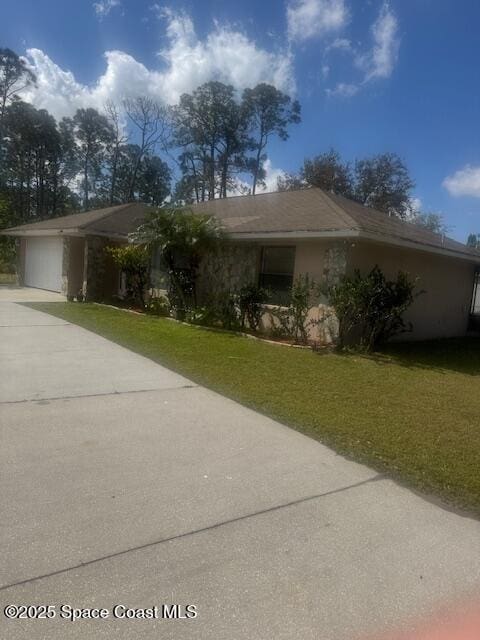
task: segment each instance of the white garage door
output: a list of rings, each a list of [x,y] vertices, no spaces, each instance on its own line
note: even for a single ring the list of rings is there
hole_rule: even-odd
[[[28,286],[60,292],[62,287],[63,238],[53,237],[38,237],[33,238],[28,238],[26,242],[25,263],[25,285]]]

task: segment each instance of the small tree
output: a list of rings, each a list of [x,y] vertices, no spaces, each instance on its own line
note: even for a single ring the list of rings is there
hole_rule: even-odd
[[[149,253],[142,246],[130,244],[125,246],[115,247],[107,247],[106,252],[113,260],[118,267],[125,273],[127,296],[130,300],[145,308],[145,292],[149,285],[151,258]]]
[[[420,293],[414,294],[416,283],[411,281],[406,273],[399,271],[398,275],[396,280],[387,280],[377,264],[366,276],[362,276],[359,270],[355,270],[353,276],[345,276],[340,283],[329,287],[327,293],[330,303],[334,309],[339,323],[339,331],[338,346],[342,348],[348,344],[356,345],[360,348],[369,351],[375,348],[398,334],[412,330],[412,324],[405,322],[403,315]]]
[[[155,251],[159,252],[160,262],[169,276],[170,284],[169,297],[174,308],[183,316],[190,307],[195,307],[197,302],[196,287],[196,281],[201,260],[207,252],[217,249],[223,239],[223,232],[214,217],[195,213],[184,209],[172,209],[162,208],[153,211],[142,225],[131,236],[132,240],[146,248],[150,254]]]
[[[475,234],[471,233],[468,237],[467,242],[467,246],[471,248],[478,249],[480,248],[480,234]]]

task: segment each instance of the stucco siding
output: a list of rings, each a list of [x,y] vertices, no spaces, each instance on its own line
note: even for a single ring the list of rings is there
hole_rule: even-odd
[[[420,251],[389,247],[372,243],[358,243],[348,249],[347,272],[351,273],[356,267],[365,273],[377,264],[388,278],[395,278],[399,270],[407,272],[412,279],[418,278],[417,291],[426,291],[417,298],[404,317],[414,325],[412,333],[403,334],[402,339],[415,340],[459,336],[465,335],[468,325],[473,288],[475,265],[470,262]]]
[[[296,243],[294,279],[301,275],[308,273],[311,278],[317,282],[320,282],[324,275],[327,248],[331,245],[327,243],[322,243],[318,241],[314,242],[308,242]]]
[[[413,331],[402,335],[399,339],[416,340],[466,335],[468,325],[472,295],[475,265],[468,261],[410,249],[399,248],[365,241],[337,240],[304,240],[293,242],[278,241],[253,243],[241,242],[231,243],[217,255],[207,257],[201,265],[198,283],[199,303],[218,294],[237,291],[245,284],[258,282],[262,246],[296,246],[294,278],[307,273],[316,283],[332,284],[339,281],[346,272],[351,274],[356,267],[365,274],[377,264],[388,278],[395,278],[399,270],[407,272],[412,279],[418,278],[417,291],[424,290],[423,294],[418,297],[405,316],[413,325]],[[314,300],[309,319],[324,317],[326,321],[319,326],[313,325],[310,332],[311,338],[327,344],[335,339],[338,329],[336,320],[328,305],[328,301],[320,296]],[[263,328],[268,331],[272,326],[273,319],[267,307],[262,320]]]

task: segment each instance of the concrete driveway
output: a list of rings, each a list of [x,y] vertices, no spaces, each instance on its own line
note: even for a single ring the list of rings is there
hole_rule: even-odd
[[[201,387],[152,362],[76,326],[16,304],[14,295],[0,291],[1,411],[1,605],[55,605],[55,618],[38,620],[0,618],[0,637],[10,639],[126,639],[259,640],[280,639],[349,640],[384,637],[387,632],[410,629],[443,607],[460,605],[480,595],[480,522],[443,510],[363,466],[347,461],[319,443]],[[196,619],[165,620],[119,619],[112,617],[115,604],[138,610],[166,604],[196,605]],[[60,606],[107,609],[107,619],[67,621],[60,617]],[[20,300],[30,297],[22,290]]]

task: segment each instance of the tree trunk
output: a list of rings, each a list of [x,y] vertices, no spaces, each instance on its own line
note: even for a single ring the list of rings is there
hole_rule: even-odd
[[[255,195],[258,178],[258,176],[260,165],[260,161],[262,148],[261,143],[259,143],[255,163],[253,176],[252,195]]]
[[[88,209],[89,196],[88,183],[88,157],[86,156],[84,164],[84,210],[87,211]]]
[[[114,153],[114,157],[112,165],[111,185],[110,188],[110,196],[109,201],[110,205],[114,205],[114,200],[116,181],[116,175],[118,159],[118,144]]]
[[[215,151],[213,143],[210,148],[209,171],[209,200],[213,200],[215,196],[215,155],[214,157]]]

